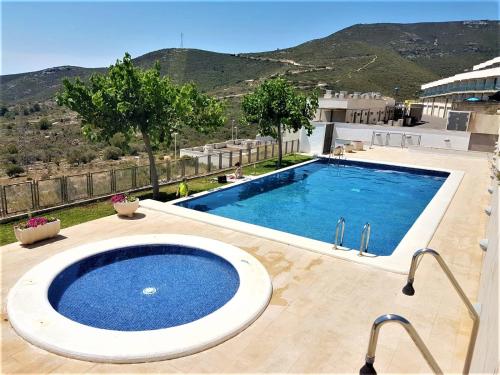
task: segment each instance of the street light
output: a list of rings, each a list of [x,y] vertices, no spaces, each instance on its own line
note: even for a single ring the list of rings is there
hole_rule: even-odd
[[[177,137],[178,133],[176,132],[173,133],[174,137],[174,160],[176,159],[177,153]]]

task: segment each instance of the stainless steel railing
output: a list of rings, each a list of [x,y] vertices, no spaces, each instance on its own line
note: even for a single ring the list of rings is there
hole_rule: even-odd
[[[345,219],[342,217],[340,217],[337,223],[335,232],[334,245],[334,249],[337,249],[338,246],[342,246],[343,244],[344,235],[345,229]]]
[[[443,374],[443,373],[436,361],[410,322],[404,317],[394,314],[386,314],[377,318],[372,325],[367,353],[365,359],[365,365],[360,370],[360,374],[377,374],[377,373],[373,365],[375,361],[375,357],[379,333],[382,326],[388,323],[397,323],[401,325],[409,335],[412,340],[415,344],[434,373],[439,374]]]
[[[359,251],[358,256],[362,256],[364,252],[368,252],[368,246],[370,238],[371,231],[371,227],[369,223],[366,223],[363,227],[361,234],[361,238]]]
[[[413,285],[415,274],[421,257],[427,254],[432,255],[437,261],[461,299],[466,306],[473,321],[473,325],[467,351],[467,353],[463,369],[463,374],[468,374],[469,372],[477,336],[479,327],[479,316],[475,309],[453,275],[451,271],[442,258],[439,253],[432,249],[426,248],[416,251],[413,256],[407,282],[407,283],[402,290],[405,295],[413,296],[415,292]]]

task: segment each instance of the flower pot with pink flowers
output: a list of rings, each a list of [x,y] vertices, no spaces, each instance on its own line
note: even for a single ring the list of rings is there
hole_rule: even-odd
[[[14,226],[14,232],[18,241],[25,245],[34,243],[39,241],[57,236],[60,230],[60,220],[53,217],[33,217],[26,221]]]
[[[137,209],[139,208],[139,198],[123,193],[114,195],[111,199],[112,204],[113,202],[113,206],[118,215],[132,217]]]

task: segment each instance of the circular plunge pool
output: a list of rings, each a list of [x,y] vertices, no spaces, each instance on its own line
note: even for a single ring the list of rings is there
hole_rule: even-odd
[[[194,236],[170,235],[145,235],[125,237],[85,245],[61,253],[46,260],[25,274],[11,290],[8,299],[8,313],[11,324],[18,333],[33,344],[57,353],[81,359],[108,362],[140,362],[179,357],[205,349],[232,337],[253,322],[264,310],[271,296],[272,286],[265,268],[251,255],[233,246],[217,241]]]

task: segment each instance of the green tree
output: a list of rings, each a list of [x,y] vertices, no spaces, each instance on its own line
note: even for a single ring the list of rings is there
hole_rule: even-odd
[[[258,124],[259,133],[264,136],[271,136],[278,140],[278,160],[277,167],[280,168],[282,160],[282,135],[283,131],[291,131],[296,132],[303,127],[307,130],[309,136],[312,132],[314,126],[309,122],[313,118],[318,107],[318,99],[316,94],[310,96],[297,92],[293,86],[286,80],[282,78],[273,78],[265,81],[252,93],[245,95],[242,102],[243,118],[244,123]]]
[[[115,133],[120,132],[129,137],[137,132],[141,134],[150,163],[154,198],[159,198],[159,185],[153,150],[153,146],[161,141],[170,145],[173,132],[181,132],[186,126],[203,133],[209,133],[224,124],[224,104],[214,98],[199,92],[193,84],[176,85],[169,78],[160,76],[160,66],[157,62],[153,69],[145,70],[134,67],[131,57],[127,52],[122,61],[117,60],[116,64],[111,66],[106,74],[93,74],[87,84],[78,79],[73,82],[67,79],[63,80],[63,89],[57,96],[57,102],[78,113],[82,120],[83,133],[92,140],[109,140]]]

